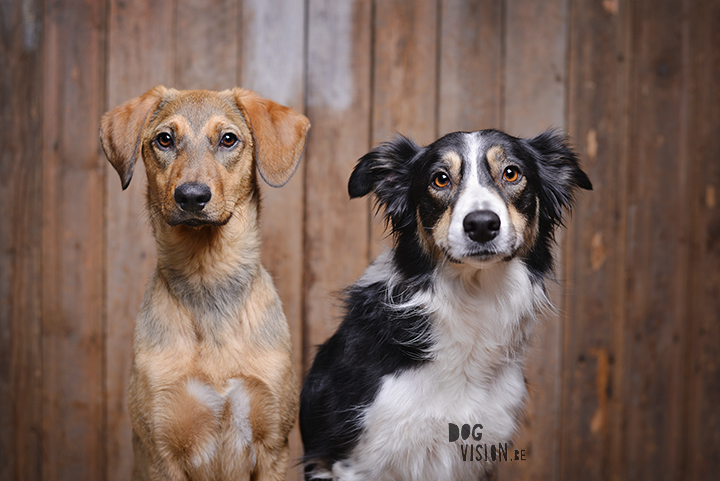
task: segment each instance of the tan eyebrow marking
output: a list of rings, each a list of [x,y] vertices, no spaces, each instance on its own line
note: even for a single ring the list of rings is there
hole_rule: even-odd
[[[174,131],[177,138],[195,138],[195,136],[192,128],[184,116],[176,114],[166,119],[156,127],[155,131],[157,132],[168,129]]]
[[[450,169],[450,174],[453,179],[458,179],[460,176],[462,161],[460,156],[457,152],[453,151],[449,151],[443,155],[443,159],[448,165]]]
[[[486,156],[490,169],[492,175],[494,179],[498,179],[502,165],[506,157],[506,153],[502,147],[496,145],[491,147],[487,150]]]

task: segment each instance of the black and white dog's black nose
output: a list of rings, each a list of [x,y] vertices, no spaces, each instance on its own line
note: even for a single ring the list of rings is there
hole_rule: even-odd
[[[211,200],[212,194],[210,187],[204,184],[191,182],[183,184],[177,187],[174,193],[174,199],[181,209],[188,212],[197,212],[202,211],[206,204]]]
[[[481,210],[469,213],[463,220],[463,226],[466,233],[471,240],[481,243],[488,242],[494,239],[499,234],[501,223],[500,218],[494,212],[487,210]]]

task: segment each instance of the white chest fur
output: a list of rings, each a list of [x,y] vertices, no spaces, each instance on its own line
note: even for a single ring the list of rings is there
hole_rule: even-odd
[[[390,480],[476,480],[486,467],[482,462],[462,461],[459,442],[451,443],[448,438],[448,424],[482,424],[482,444],[510,443],[516,428],[518,414],[523,405],[526,391],[522,370],[522,351],[537,305],[545,300],[542,288],[531,283],[524,265],[517,260],[496,265],[473,276],[466,273],[440,272],[435,281],[433,291],[419,294],[411,303],[427,308],[432,319],[434,347],[433,360],[417,368],[384,378],[374,402],[366,410],[362,419],[364,430],[360,441],[347,462],[333,467],[337,480],[365,479]]]

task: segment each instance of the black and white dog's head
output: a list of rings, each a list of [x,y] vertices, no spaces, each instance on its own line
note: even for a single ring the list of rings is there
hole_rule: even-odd
[[[379,208],[384,206],[386,218],[396,239],[396,264],[408,277],[430,272],[439,263],[448,263],[463,268],[482,269],[521,256],[533,274],[545,277],[552,268],[551,246],[555,227],[562,223],[564,211],[569,211],[574,193],[577,188],[592,189],[591,182],[581,169],[576,155],[569,146],[565,137],[551,130],[531,139],[520,139],[496,130],[484,130],[475,132],[457,132],[448,134],[424,148],[402,136],[378,146],[360,159],[349,180],[349,193],[352,199],[375,192]]]

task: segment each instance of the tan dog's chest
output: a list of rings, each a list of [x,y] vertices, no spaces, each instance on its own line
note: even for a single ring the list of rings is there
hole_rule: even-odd
[[[165,466],[182,466],[193,478],[214,477],[220,472],[237,473],[252,472],[257,461],[254,442],[264,443],[283,434],[294,417],[292,393],[294,386],[286,383],[293,379],[286,348],[289,343],[289,336],[282,317],[270,327],[277,330],[269,337],[279,342],[274,345],[261,342],[253,329],[263,323],[279,303],[271,286],[264,285],[265,272],[261,271],[243,304],[230,311],[230,317],[217,320],[217,314],[193,313],[174,298],[156,278],[150,281],[146,298],[153,300],[144,304],[136,326],[136,347],[131,376],[129,405],[136,433],[145,446],[152,446],[153,455],[171,462],[155,463]]]
[[[191,474],[191,478],[199,477],[203,474],[212,478],[221,470],[250,473],[255,468],[256,456],[253,444],[252,411],[253,395],[244,377],[227,378],[220,384],[213,383],[208,377],[200,375],[185,375],[176,370],[171,373],[177,375],[158,381],[156,372],[136,368],[133,372],[133,385],[138,391],[130,394],[138,404],[137,409],[131,408],[136,415],[134,420],[135,430],[146,446],[151,445],[155,454],[166,461],[163,466],[180,466],[180,470]],[[241,469],[228,470],[228,460],[242,464]],[[142,361],[152,362],[150,358],[164,356],[150,356]],[[168,473],[174,477],[183,475],[179,473]]]

